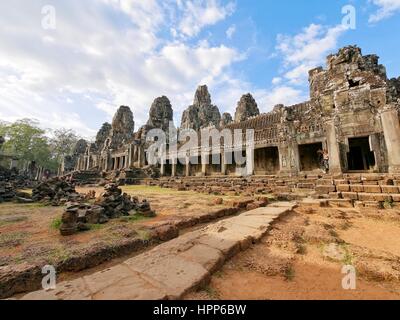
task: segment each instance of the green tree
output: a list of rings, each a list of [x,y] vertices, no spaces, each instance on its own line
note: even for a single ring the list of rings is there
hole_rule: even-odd
[[[66,155],[70,155],[75,145],[80,138],[73,130],[66,129],[62,129],[54,130],[53,132],[53,136],[50,140],[50,145],[52,154],[54,158],[60,164],[62,160]]]
[[[35,161],[39,165],[56,171],[58,164],[52,153],[48,139],[45,134],[45,130],[41,129],[38,122],[30,119],[23,119],[10,124],[0,124],[0,135],[5,136],[5,142],[3,146],[3,152],[18,157],[20,166],[22,166],[25,161]]]

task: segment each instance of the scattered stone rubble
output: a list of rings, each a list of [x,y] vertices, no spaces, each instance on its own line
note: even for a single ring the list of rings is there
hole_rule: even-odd
[[[0,203],[8,201],[12,201],[15,198],[16,194],[15,188],[13,187],[12,183],[1,181],[0,182]]]
[[[29,196],[18,191],[19,189],[30,188],[34,185],[32,181],[26,176],[22,174],[15,169],[10,170],[0,166],[0,203],[3,202],[18,200],[20,202],[29,202]],[[24,199],[19,199],[22,197]]]
[[[82,197],[75,189],[74,185],[62,179],[56,178],[51,180],[43,182],[38,185],[33,189],[32,194],[32,200],[36,202],[46,202],[50,203],[55,206],[59,206],[71,201],[79,201]]]
[[[118,218],[124,216],[131,216],[138,215],[144,217],[155,217],[155,212],[151,210],[150,204],[144,199],[141,203],[136,197],[132,197],[123,192],[116,184],[108,184],[105,188],[105,192],[98,197],[94,204],[82,203],[72,203],[67,206],[62,216],[62,224],[60,228],[61,235],[68,236],[76,233],[79,231],[85,231],[90,229],[90,225],[107,223],[111,219]]]

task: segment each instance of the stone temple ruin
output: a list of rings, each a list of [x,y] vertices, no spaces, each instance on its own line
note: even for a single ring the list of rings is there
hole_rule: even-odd
[[[255,130],[255,148],[252,163],[248,164],[250,168],[250,174],[254,176],[265,176],[288,177],[321,175],[319,150],[327,150],[329,154],[329,174],[339,176],[345,174],[400,174],[400,78],[388,80],[385,67],[378,62],[379,58],[375,55],[362,55],[361,49],[354,45],[340,49],[338,53],[328,56],[326,70],[321,67],[309,71],[310,100],[293,106],[276,105],[270,113],[261,114],[257,104],[251,94],[244,95],[239,101],[234,117],[226,113],[222,115],[218,109],[212,102],[207,86],[200,86],[197,90],[193,104],[183,112],[180,130],[192,128],[197,131],[205,128]],[[150,129],[157,128],[167,130],[168,124],[174,118],[171,103],[165,96],[156,99],[151,107],[148,123],[135,133],[132,111],[127,107],[120,107],[111,124],[104,124],[97,135],[96,140],[92,145],[82,140],[77,144],[74,154],[66,158],[60,169],[60,174],[64,175],[70,172],[98,172],[127,171],[148,166],[146,155],[149,145],[146,141],[146,134]],[[210,156],[221,159],[215,164],[205,160],[203,149],[197,165],[190,161],[185,164],[179,163],[169,151],[159,167],[162,176],[175,177],[195,177],[220,176],[225,177],[235,176],[237,164],[226,164],[225,158],[228,151],[222,146],[219,152],[208,150]],[[246,154],[246,147],[244,142],[242,153]],[[328,191],[335,192],[332,186]]]

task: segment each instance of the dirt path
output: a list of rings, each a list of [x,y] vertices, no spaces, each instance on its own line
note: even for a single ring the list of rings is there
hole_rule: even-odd
[[[155,248],[148,252],[127,260],[122,263],[102,271],[70,281],[60,282],[55,290],[47,292],[43,290],[26,295],[21,299],[89,299],[96,300],[111,299],[115,300],[122,299],[179,299],[189,292],[207,284],[211,274],[218,270],[226,261],[239,252],[246,249],[266,235],[273,221],[292,211],[295,205],[288,203],[279,203],[275,205],[246,212],[241,215],[212,224],[199,230],[188,233]]]
[[[274,225],[273,230],[258,244],[230,260],[212,279],[209,285],[197,292],[187,295],[185,299],[222,299],[233,300],[238,299],[273,300],[288,299],[292,300],[309,299],[361,300],[366,299],[400,299],[400,255],[398,241],[400,230],[400,213],[394,210],[360,212],[354,209],[306,207],[300,206],[293,213]],[[343,290],[342,281],[345,276],[342,272],[343,265],[353,265],[357,271],[356,290]]]

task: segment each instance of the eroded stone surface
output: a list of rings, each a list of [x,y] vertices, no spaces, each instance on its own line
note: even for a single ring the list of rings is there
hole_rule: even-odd
[[[96,300],[109,299],[178,299],[190,291],[204,284],[209,280],[211,273],[216,271],[229,258],[241,250],[245,250],[253,243],[259,240],[266,234],[273,219],[292,210],[292,204],[284,204],[280,207],[269,207],[257,209],[236,217],[224,220],[198,230],[191,232],[113,267],[84,277],[73,281],[63,282],[58,285],[56,290],[47,292],[42,290],[24,296],[23,299],[63,299],[92,299]]]
[[[252,95],[249,93],[247,94],[242,96],[239,102],[238,103],[235,115],[235,121],[238,122],[245,121],[252,117],[260,115],[260,112],[257,104],[255,100]]]
[[[183,112],[181,124],[181,129],[193,129],[197,131],[201,129],[209,126],[213,126],[218,127],[220,123],[221,119],[221,115],[219,110],[217,106],[212,105],[211,98],[207,86],[199,86],[196,92],[194,100],[193,105]]]
[[[149,114],[149,119],[147,123],[148,127],[161,129],[165,132],[167,132],[169,128],[169,124],[173,119],[173,111],[172,106],[169,100],[166,96],[161,96],[163,97],[156,98],[153,103],[150,109]]]

